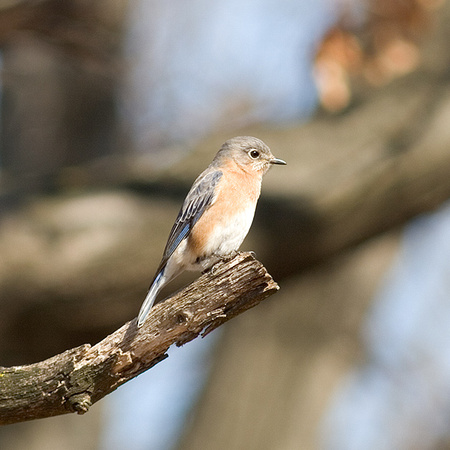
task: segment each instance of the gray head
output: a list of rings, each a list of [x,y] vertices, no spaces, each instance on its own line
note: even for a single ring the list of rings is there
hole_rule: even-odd
[[[283,160],[275,158],[266,144],[259,139],[249,136],[239,136],[228,140],[224,143],[214,159],[214,163],[218,165],[226,164],[228,160],[232,160],[242,169],[247,172],[255,172],[263,175],[273,164],[283,165],[287,164]]]

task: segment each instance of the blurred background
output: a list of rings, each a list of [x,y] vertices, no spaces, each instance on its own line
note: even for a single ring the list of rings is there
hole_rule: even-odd
[[[254,251],[281,287],[280,292],[246,314],[239,316],[208,337],[169,351],[169,358],[100,401],[85,416],[62,416],[0,428],[0,449],[185,450],[209,449],[450,450],[450,193],[450,5],[443,0],[224,0],[220,2],[164,0],[0,0],[0,366],[33,363],[83,343],[95,343],[136,315],[161,256],[171,226],[188,188],[227,138],[248,133],[263,139],[288,166],[272,170],[265,178],[254,224],[242,248]],[[190,275],[170,284],[167,295],[197,275]]]

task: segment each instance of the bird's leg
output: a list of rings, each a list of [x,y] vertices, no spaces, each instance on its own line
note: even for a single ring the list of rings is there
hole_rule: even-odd
[[[202,274],[211,273],[213,275],[215,275],[215,269],[217,265],[220,261],[221,260],[217,261],[209,267],[205,269],[201,272]]]
[[[221,262],[225,262],[229,261],[235,257],[243,252],[237,250],[233,250],[233,251],[226,255],[213,254],[212,256],[217,259],[211,266],[205,269],[202,273],[203,274],[209,272],[213,274],[215,273],[215,269],[218,263]]]
[[[232,259],[241,253],[243,253],[237,250],[233,250],[233,251],[226,255],[222,256],[221,255],[221,260],[224,261],[228,261]]]
[[[240,255],[243,253],[250,253],[255,259],[256,257],[256,253],[253,251],[243,251],[235,250],[233,251],[227,255],[221,257],[222,260],[224,261],[228,261],[232,259],[238,255]]]

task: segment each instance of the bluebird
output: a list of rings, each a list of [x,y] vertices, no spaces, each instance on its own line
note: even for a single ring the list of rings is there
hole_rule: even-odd
[[[260,194],[262,178],[273,164],[286,165],[285,161],[275,158],[266,144],[255,137],[241,136],[230,139],[224,143],[209,166],[194,182],[186,197],[170,233],[161,261],[138,316],[138,327],[142,326],[162,287],[185,270],[207,270],[220,260],[230,256],[237,252],[248,232],[252,223],[258,198]]]

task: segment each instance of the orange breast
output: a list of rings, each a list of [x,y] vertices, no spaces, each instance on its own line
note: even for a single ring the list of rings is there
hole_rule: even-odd
[[[215,227],[226,227],[228,221],[230,223],[235,215],[255,207],[260,194],[261,184],[261,177],[252,175],[245,172],[233,163],[224,169],[224,173],[217,188],[217,193],[215,202],[204,212],[202,216],[193,228],[189,236],[188,245],[191,251],[196,255],[203,255],[209,237],[213,235],[213,231]]]

